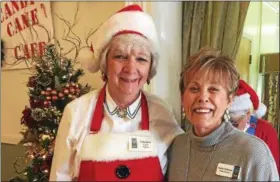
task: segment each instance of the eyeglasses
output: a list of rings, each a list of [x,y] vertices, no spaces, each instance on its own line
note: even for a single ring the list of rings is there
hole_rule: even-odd
[[[234,127],[238,127],[239,124],[241,120],[247,119],[246,118],[247,115],[242,115],[238,117],[231,117],[231,122]]]

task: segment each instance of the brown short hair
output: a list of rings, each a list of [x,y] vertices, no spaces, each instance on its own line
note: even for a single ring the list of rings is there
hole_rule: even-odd
[[[208,47],[204,47],[206,48],[203,48],[197,53],[189,57],[188,61],[184,67],[180,77],[180,84],[179,82],[180,90],[181,94],[183,94],[187,85],[192,77],[193,77],[198,73],[204,72],[207,76],[210,73],[214,73],[214,78],[219,80],[218,81],[223,78],[224,83],[226,83],[229,95],[235,92],[238,86],[239,76],[239,74],[235,66],[234,62],[230,57],[223,55],[218,51],[214,49]]]

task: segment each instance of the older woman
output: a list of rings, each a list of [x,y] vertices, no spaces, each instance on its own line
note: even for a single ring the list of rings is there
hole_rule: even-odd
[[[166,150],[176,135],[182,133],[169,107],[161,99],[142,90],[144,83],[149,82],[156,73],[156,67],[158,60],[159,45],[154,24],[150,16],[143,12],[139,6],[131,5],[119,11],[102,24],[94,34],[92,39],[92,49],[80,53],[79,58],[91,72],[97,72],[100,67],[105,83],[104,87],[100,90],[93,91],[75,100],[66,106],[57,136],[50,178],[51,181],[70,181],[76,179],[80,181],[114,181],[118,180],[139,181],[160,181],[164,179],[167,163]]]
[[[187,118],[192,125],[186,133],[176,137],[170,149],[170,157],[168,177],[170,181],[240,181],[278,181],[279,177],[277,171],[275,162],[270,151],[265,143],[261,140],[253,136],[246,134],[232,126],[228,119],[228,110],[234,97],[235,91],[238,85],[238,74],[233,62],[230,58],[220,55],[212,49],[203,49],[189,58],[188,62],[181,75],[180,86],[184,110]]]
[[[252,87],[243,80],[239,80],[239,85],[237,90],[236,95],[229,109],[229,113],[231,120],[230,120],[234,126],[242,131],[255,136],[263,140],[268,146],[275,160],[278,169],[278,173],[280,172],[279,163],[280,163],[279,140],[277,134],[277,132],[271,124],[270,122],[261,118],[265,115],[267,109],[265,105],[261,103],[257,94]]]

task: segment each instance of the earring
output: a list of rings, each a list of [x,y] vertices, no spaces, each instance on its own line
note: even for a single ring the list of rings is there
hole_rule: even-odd
[[[107,80],[107,75],[104,73],[102,73],[102,79],[105,83]]]
[[[228,107],[225,111],[224,116],[224,121],[229,122],[230,121],[230,117]]]

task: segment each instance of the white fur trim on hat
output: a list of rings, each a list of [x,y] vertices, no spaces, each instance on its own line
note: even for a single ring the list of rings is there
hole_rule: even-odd
[[[266,113],[267,109],[266,105],[265,105],[262,103],[260,103],[258,109],[254,111],[254,115],[258,118],[259,118],[263,117]]]
[[[82,66],[86,68],[91,72],[97,72],[100,68],[101,53],[106,47],[109,43],[113,37],[115,35],[119,32],[125,30],[139,32],[150,41],[153,48],[158,54],[159,50],[159,43],[156,29],[152,18],[147,13],[138,11],[128,11],[124,12],[120,12],[113,15],[105,22],[101,25],[95,33],[89,39],[94,51],[91,55],[89,52],[83,53],[83,51],[80,51],[77,59],[81,62]]]
[[[250,95],[248,93],[244,93],[246,94],[243,94],[239,96],[235,96],[232,104],[229,110],[231,112],[229,113],[241,112],[239,111],[249,110],[253,107],[252,100],[251,102]]]
[[[80,155],[81,159],[82,160],[107,161],[124,160],[138,159],[150,157],[158,157],[157,149],[157,145],[152,133],[149,131],[142,130],[130,133],[124,132],[125,133],[104,132],[100,132],[96,134],[91,134],[86,137],[83,144]],[[134,136],[147,137],[152,139],[153,146],[150,151],[141,152],[129,151],[129,136]]]

